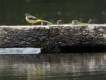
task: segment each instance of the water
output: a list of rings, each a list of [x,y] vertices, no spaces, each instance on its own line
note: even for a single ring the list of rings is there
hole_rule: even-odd
[[[62,53],[60,54],[1,54],[0,57],[0,80],[101,80],[99,79],[104,80],[106,79],[106,53],[72,53],[68,54],[66,53]]]
[[[56,23],[57,20],[62,19],[65,24],[67,23],[71,23],[72,20],[76,19],[82,22],[83,22],[87,23],[90,18],[94,19],[96,23],[102,23],[102,24],[106,23],[106,7],[105,9],[106,5],[106,0],[79,0],[81,1],[77,0],[57,0],[59,1],[55,0],[8,0],[10,1],[6,0],[0,0],[0,11],[1,9],[0,18],[0,25],[30,25],[30,24],[26,22],[24,15],[26,13],[28,13],[37,17],[41,19],[43,19],[49,21],[53,23]]]

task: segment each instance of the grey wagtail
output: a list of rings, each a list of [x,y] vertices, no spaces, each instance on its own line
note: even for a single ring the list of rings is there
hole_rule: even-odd
[[[25,16],[26,21],[32,24],[32,25],[36,23],[43,21],[42,20],[37,18],[37,17],[31,15],[27,13],[25,13],[26,18]]]

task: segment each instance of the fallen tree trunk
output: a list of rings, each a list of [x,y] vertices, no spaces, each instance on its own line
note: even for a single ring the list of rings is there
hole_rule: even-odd
[[[97,46],[101,45],[106,46],[106,26],[104,23],[103,25],[97,24],[87,24],[85,25],[50,25],[46,26],[38,25],[40,26],[35,25],[31,26],[0,26],[0,48],[5,48],[22,47],[29,47],[42,48],[42,52],[60,52],[60,51],[59,47],[70,46]]]

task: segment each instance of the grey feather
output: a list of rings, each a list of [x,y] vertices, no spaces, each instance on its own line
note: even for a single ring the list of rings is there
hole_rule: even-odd
[[[25,13],[25,16],[31,20],[37,20],[37,17],[31,15],[27,13]]]

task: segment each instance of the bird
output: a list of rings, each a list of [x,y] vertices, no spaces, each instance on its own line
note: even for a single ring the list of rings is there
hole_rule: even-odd
[[[39,22],[42,22],[42,20],[37,18],[37,17],[31,15],[27,13],[25,13],[25,17],[26,21],[32,24],[32,25]]]

